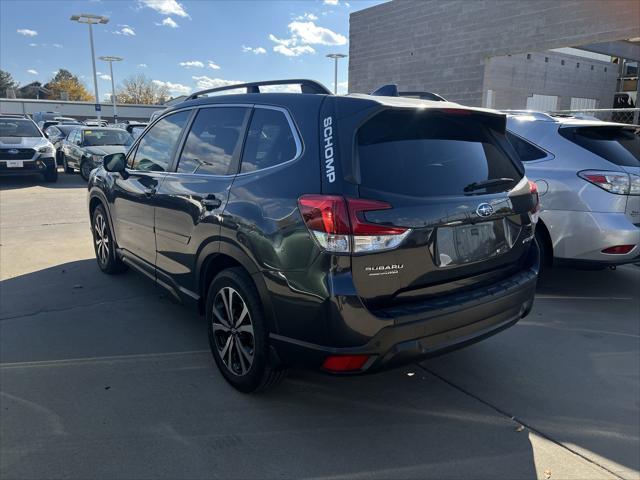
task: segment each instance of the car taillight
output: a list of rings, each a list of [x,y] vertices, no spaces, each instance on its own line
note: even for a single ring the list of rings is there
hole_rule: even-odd
[[[618,246],[613,246],[602,250],[602,253],[609,254],[627,254],[633,250],[635,246],[636,245],[616,245]]]
[[[410,229],[371,223],[364,218],[364,212],[393,208],[388,203],[372,200],[358,199],[332,195],[304,195],[298,200],[299,208],[306,225],[320,246],[325,250],[340,253],[352,253],[374,252],[392,249],[398,246],[410,232]]]
[[[534,205],[530,211],[530,213],[534,214],[538,211],[539,205],[539,195],[537,185],[536,183],[530,180],[527,182],[529,183],[530,191],[531,194],[534,198]]]
[[[578,176],[599,187],[613,194],[630,195],[640,195],[640,177],[636,175],[631,175],[619,172],[586,170],[578,172]]]

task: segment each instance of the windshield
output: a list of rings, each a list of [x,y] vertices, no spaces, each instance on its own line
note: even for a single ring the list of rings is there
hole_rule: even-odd
[[[360,128],[358,135],[358,152],[361,184],[368,188],[393,193],[421,197],[425,196],[458,195],[468,192],[471,185],[482,184],[487,186],[471,188],[482,194],[510,190],[522,177],[515,164],[500,146],[499,141],[504,135],[486,127],[481,120],[469,115],[453,115],[390,110],[377,115]]]
[[[113,129],[114,130],[84,130],[84,145],[87,146],[116,145],[121,145],[128,146],[132,144],[133,139],[129,133],[125,131]]]
[[[569,140],[583,148],[619,166],[636,167],[640,167],[640,137],[631,130],[623,127],[615,126],[596,126],[592,127],[560,128],[560,134]]]
[[[33,122],[29,120],[19,119],[12,119],[10,120],[4,119],[0,121],[0,137],[42,137],[41,133]]]

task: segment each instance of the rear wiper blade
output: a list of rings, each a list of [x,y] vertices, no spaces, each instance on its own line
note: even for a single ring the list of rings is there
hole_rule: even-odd
[[[510,178],[503,177],[503,178],[492,179],[479,182],[474,182],[468,185],[462,189],[466,192],[469,192],[477,190],[494,186],[497,186],[505,184],[514,182],[514,179]]]

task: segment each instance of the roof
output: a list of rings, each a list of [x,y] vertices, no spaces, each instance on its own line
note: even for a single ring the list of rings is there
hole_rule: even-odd
[[[583,119],[572,117],[562,117],[554,116],[541,112],[529,112],[525,111],[511,112],[507,111],[509,121],[519,121],[524,122],[528,121],[545,122],[552,124],[571,127],[572,126],[616,126],[630,128],[634,128],[634,126],[629,124],[615,122],[611,122],[595,119]]]

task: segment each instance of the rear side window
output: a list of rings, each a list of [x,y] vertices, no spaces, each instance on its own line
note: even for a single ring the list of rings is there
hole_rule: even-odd
[[[184,126],[190,114],[188,110],[166,116],[155,124],[142,138],[138,145],[131,169],[138,170],[160,172],[166,171],[170,162]],[[123,134],[128,135],[124,130]]]
[[[523,162],[538,160],[546,157],[547,153],[525,140],[510,132],[506,132],[506,136],[518,155],[520,160]]]
[[[360,128],[357,139],[361,184],[367,188],[403,195],[415,196],[464,195],[464,188],[472,183],[501,178],[512,178],[514,182],[478,192],[505,191],[512,187],[522,177],[515,164],[500,147],[499,140],[502,135],[486,127],[481,120],[471,115],[450,115],[431,112],[397,111],[389,110],[377,115]]]
[[[559,132],[562,136],[591,152],[617,165],[632,167],[636,167],[640,166],[640,137],[631,130],[623,127],[613,126],[594,126],[590,127],[560,128]]]
[[[238,155],[242,139],[242,129],[248,109],[239,107],[215,107],[200,109],[193,123],[179,160],[177,171],[181,173],[191,173],[215,175],[224,175],[229,174],[233,158]]]
[[[297,152],[296,144],[293,133],[285,115],[282,111],[262,108],[256,108],[252,118],[245,146],[242,162],[241,172],[243,173],[255,171],[277,165],[293,159]]]

